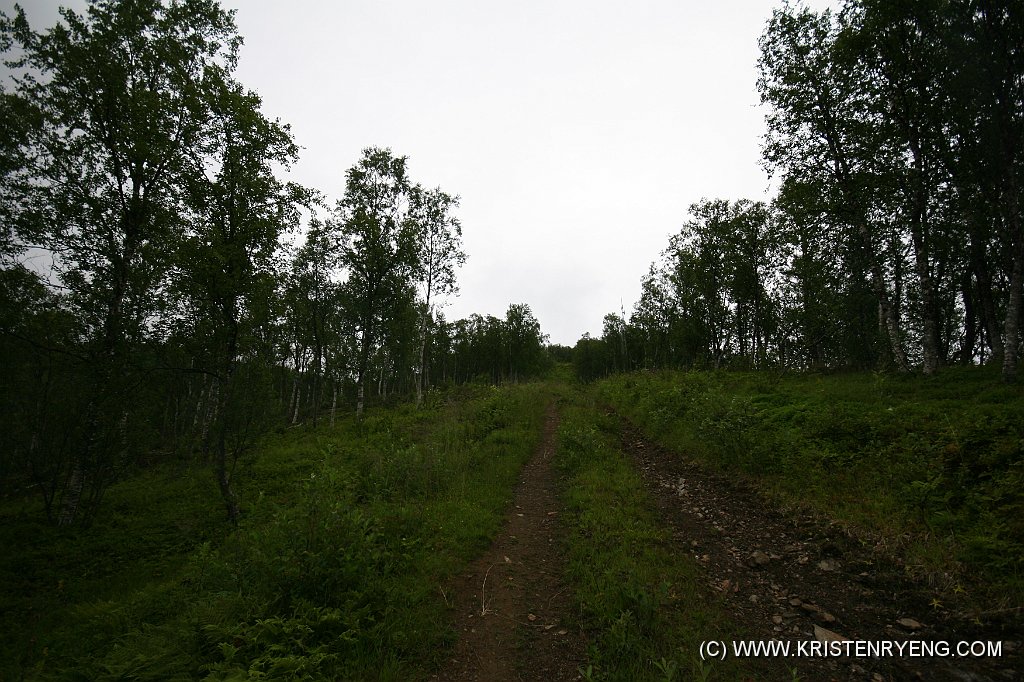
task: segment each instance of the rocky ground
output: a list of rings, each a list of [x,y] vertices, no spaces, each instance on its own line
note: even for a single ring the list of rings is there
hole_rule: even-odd
[[[945,609],[932,592],[912,581],[898,564],[830,524],[806,514],[783,513],[757,491],[714,474],[644,438],[636,429],[626,424],[622,432],[622,447],[633,459],[673,531],[680,552],[687,553],[702,566],[707,588],[720,594],[734,621],[754,639],[803,641],[856,640],[914,642],[1001,641],[1002,656],[986,658],[908,657],[788,658],[784,663],[806,680],[952,680],[974,682],[1023,679],[1020,612],[997,613],[974,619]]]
[[[752,669],[763,679],[842,680],[950,680],[960,682],[997,682],[1023,679],[1022,614],[1015,610],[970,616],[946,608],[930,589],[912,580],[896,561],[819,517],[781,510],[755,489],[713,473],[645,438],[626,422],[621,432],[621,448],[635,463],[672,532],[679,553],[687,555],[702,567],[702,579],[747,640],[790,642],[794,654],[797,643],[859,641],[927,644],[983,641],[1001,644],[1000,657],[886,656],[846,656],[776,657],[750,661]],[[586,636],[573,625],[571,592],[564,578],[557,476],[552,467],[558,418],[553,409],[548,412],[542,444],[524,469],[502,531],[490,549],[445,591],[460,637],[451,658],[434,679],[450,681],[575,680],[585,665]]]

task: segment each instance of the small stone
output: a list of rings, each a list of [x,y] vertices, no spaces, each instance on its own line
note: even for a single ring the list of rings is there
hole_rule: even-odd
[[[814,635],[817,640],[822,642],[835,641],[850,641],[848,638],[840,634],[817,625],[813,625]]]
[[[783,612],[782,617],[786,619],[790,619],[797,618],[800,614],[794,611],[787,611]]]
[[[749,601],[752,603],[756,603],[760,600],[759,599],[758,595],[752,593],[749,597]]]
[[[813,604],[804,602],[799,605],[801,609],[808,613],[812,614],[820,611],[820,608]]]
[[[537,616],[531,613],[527,617],[530,622],[532,622],[536,621],[537,617]]]
[[[819,610],[812,615],[815,619],[825,623],[833,623],[837,620],[833,615],[823,610]]]
[[[851,673],[856,675],[863,676],[867,675],[868,671],[861,666],[857,664],[851,664],[850,669]]]
[[[901,618],[897,620],[897,624],[909,630],[920,630],[923,626],[921,623],[911,618]]]
[[[773,615],[772,618],[772,622],[776,625],[781,625],[783,622],[783,617],[780,615]]]
[[[879,673],[873,673],[871,678],[873,682],[885,682],[885,678]]]
[[[802,600],[794,597],[789,600],[789,604],[794,607],[800,607],[802,603]]]
[[[752,567],[758,567],[766,565],[771,561],[770,557],[764,552],[760,550],[756,550],[751,555],[748,564]]]
[[[559,629],[557,633],[558,635],[562,635],[563,636],[567,634],[567,630],[563,629]]]
[[[833,559],[825,559],[818,562],[817,566],[821,571],[831,572],[839,570],[840,566],[839,562]]]

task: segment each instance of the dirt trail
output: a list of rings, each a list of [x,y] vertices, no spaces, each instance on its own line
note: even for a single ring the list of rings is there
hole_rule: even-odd
[[[833,526],[811,517],[782,514],[758,492],[706,471],[644,438],[639,431],[626,423],[622,433],[622,448],[632,456],[681,548],[700,564],[709,589],[719,593],[738,626],[752,639],[809,640],[830,636],[821,628],[853,640],[942,641],[1004,641],[1003,655],[998,658],[790,658],[774,662],[797,668],[803,680],[953,680],[974,682],[1023,679],[1019,623],[993,622],[982,625],[948,613],[926,590],[908,580],[902,569]]]
[[[551,405],[546,416],[542,442],[523,470],[502,530],[490,549],[456,581],[448,597],[454,605],[454,616],[460,637],[452,657],[435,679],[450,681],[574,680],[579,677],[578,670],[585,660],[585,645],[581,633],[566,621],[571,608],[571,594],[562,577],[564,566],[559,518],[560,507],[556,475],[552,468],[558,415]]]

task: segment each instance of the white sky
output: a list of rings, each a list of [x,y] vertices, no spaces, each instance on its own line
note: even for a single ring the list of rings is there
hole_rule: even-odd
[[[290,124],[303,153],[289,178],[324,192],[332,203],[344,190],[344,173],[368,146],[391,147],[396,154],[408,156],[412,180],[459,194],[467,262],[459,276],[461,294],[444,310],[449,320],[477,313],[502,316],[509,303],[529,303],[552,342],[573,345],[583,332],[600,333],[603,315],[625,306],[627,315],[638,296],[640,279],[686,218],[687,207],[703,198],[766,199],[770,181],[759,165],[764,122],[755,86],[758,38],[776,2],[767,0],[545,1],[487,2],[480,0],[330,1],[230,0],[244,44],[238,78],[263,97],[265,113]],[[81,9],[83,2],[30,0],[24,5],[36,30],[53,25],[58,3]],[[835,0],[811,0],[811,7],[836,6]],[[10,14],[12,1],[0,0],[0,9]]]

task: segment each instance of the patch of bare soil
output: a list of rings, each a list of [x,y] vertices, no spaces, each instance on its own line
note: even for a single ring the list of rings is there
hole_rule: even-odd
[[[971,682],[1024,679],[1019,614],[1001,619],[997,615],[975,621],[945,610],[923,586],[914,583],[896,563],[854,539],[835,526],[806,514],[784,514],[759,492],[708,471],[644,438],[635,428],[626,423],[622,432],[623,450],[631,455],[670,526],[680,549],[701,564],[708,589],[718,594],[736,623],[751,639],[791,641],[807,641],[841,637],[852,640],[946,642],[954,649],[958,641],[1002,642],[1002,656],[989,658],[903,657],[787,658],[766,663],[777,671],[796,668],[802,680],[951,680]]]
[[[563,579],[564,561],[557,478],[552,466],[558,416],[552,405],[548,410],[541,444],[524,468],[502,530],[490,549],[469,567],[453,586],[447,598],[453,605],[453,615],[459,635],[452,657],[434,679],[449,681],[575,680],[585,659],[585,644],[582,634],[568,617],[572,607],[570,590]]]

